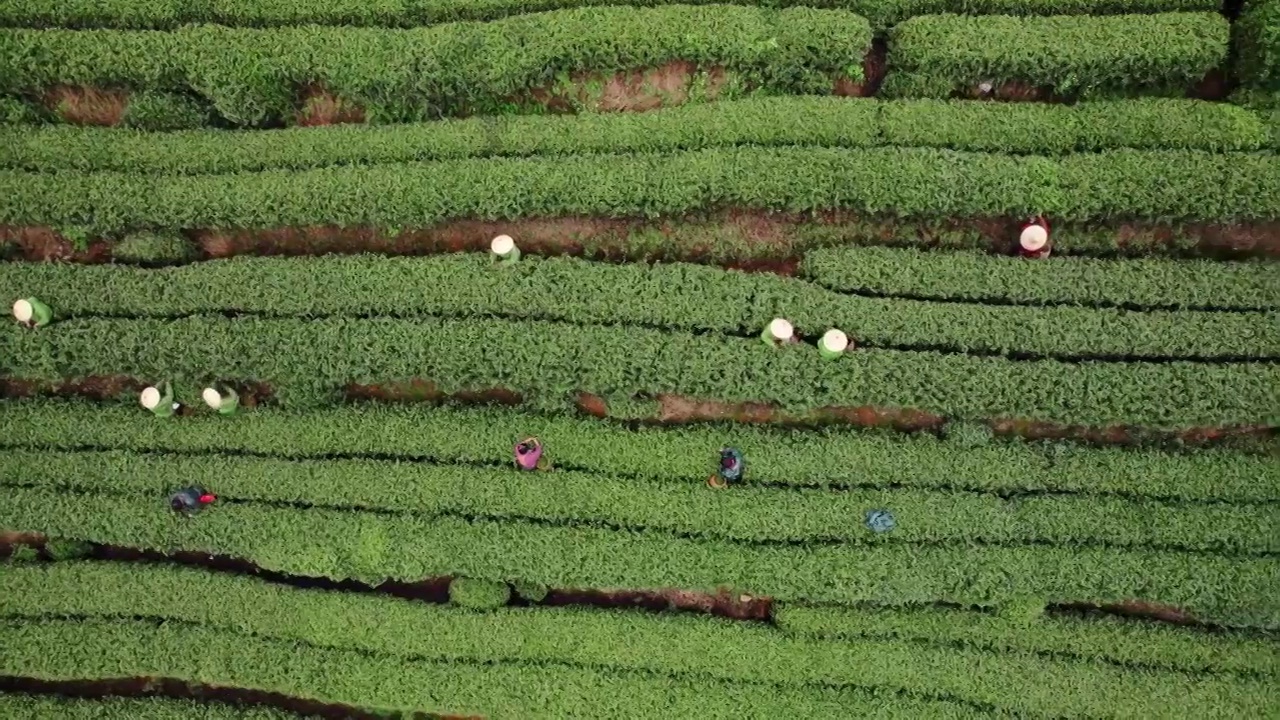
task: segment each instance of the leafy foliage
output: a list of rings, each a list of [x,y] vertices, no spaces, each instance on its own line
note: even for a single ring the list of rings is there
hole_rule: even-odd
[[[1233,25],[1237,56],[1235,69],[1241,80],[1248,85],[1280,91],[1280,0],[1253,0],[1245,7],[1245,11]]]
[[[1055,257],[1046,262],[1029,263],[1019,258],[964,251],[947,252],[853,246],[813,249],[806,253],[801,270],[802,275],[821,285],[844,291],[975,301],[1003,300],[1037,305],[1070,304],[1149,308],[1280,309],[1280,284],[1275,281],[1276,266],[1265,262],[1235,262],[1149,258],[1110,260],[1081,257]]]
[[[820,359],[814,346],[802,344],[775,350],[755,338],[613,326],[581,326],[554,322],[477,319],[274,319],[195,316],[176,320],[70,320],[59,323],[59,333],[31,333],[14,323],[0,330],[0,373],[14,377],[53,381],[104,374],[144,378],[166,377],[181,387],[216,380],[262,381],[273,386],[276,400],[287,406],[314,407],[335,403],[348,383],[377,384],[424,378],[448,392],[503,387],[531,399],[558,403],[574,392],[655,396],[666,393],[731,402],[768,402],[795,412],[829,406],[909,407],[963,419],[1010,417],[1089,425],[1131,424],[1154,428],[1273,424],[1280,404],[1280,365],[1257,363],[1234,364],[1111,362],[1075,363],[894,350],[859,350],[831,363]]]
[[[398,29],[305,26],[259,30],[208,25],[190,25],[171,32],[100,30],[0,30],[0,92],[32,91],[53,84],[124,85],[134,89],[193,92],[212,104],[220,115],[235,124],[258,125],[291,117],[298,107],[298,85],[317,84],[341,99],[365,106],[380,120],[418,120],[488,109],[565,74],[580,71],[614,72],[680,60],[702,66],[721,65],[777,92],[830,93],[833,80],[851,66],[859,69],[871,43],[871,28],[862,17],[843,11],[796,8],[777,10],[718,5],[702,7],[678,5],[658,8],[590,7],[518,16],[489,23],[455,23],[424,28]]]
[[[1206,620],[1238,625],[1280,626],[1273,559],[1106,546],[983,545],[879,542],[872,544],[756,544],[585,526],[558,526],[514,520],[478,520],[320,508],[301,509],[254,503],[228,503],[204,513],[193,523],[169,511],[162,497],[99,491],[89,493],[0,486],[0,525],[109,544],[169,551],[190,551],[244,558],[275,572],[379,582],[384,578],[411,580],[448,574],[497,581],[517,577],[553,587],[676,588],[711,592],[726,585],[735,592],[812,603],[946,603],[996,605],[1031,596],[1050,602],[1070,601],[1108,603],[1138,597],[1181,607]],[[386,551],[369,562],[361,537],[383,537]]]
[[[56,399],[0,403],[0,422],[7,430],[0,443],[37,450],[95,447],[156,453],[242,453],[299,459],[347,455],[381,456],[406,461],[495,465],[510,463],[512,442],[529,434],[541,438],[561,466],[592,473],[666,483],[702,481],[715,459],[715,449],[729,444],[742,450],[749,463],[745,483],[800,487],[901,486],[910,488],[963,489],[1011,494],[1017,491],[1117,495],[1171,500],[1275,503],[1280,497],[1280,467],[1267,456],[1215,450],[1173,453],[1154,449],[1120,449],[1020,441],[996,442],[972,448],[925,434],[906,435],[831,428],[807,433],[744,425],[628,428],[619,424],[577,417],[547,416],[488,408],[431,408],[409,405],[357,405],[305,413],[263,409],[232,416],[195,415],[176,423],[158,423],[129,400],[128,405],[101,405]]]
[[[157,265],[179,263],[191,260],[196,257],[196,250],[186,238],[175,232],[143,232],[129,233],[111,246],[112,258],[117,261],[141,265]]]
[[[515,268],[496,268],[485,254],[459,254],[426,258],[375,257],[269,258],[244,257],[156,271],[110,266],[0,264],[0,291],[37,296],[57,307],[62,318],[115,316],[168,318],[203,314],[246,313],[289,317],[376,316],[391,308],[396,317],[500,317],[754,335],[775,316],[788,317],[803,334],[815,339],[829,327],[840,327],[867,346],[991,353],[1022,353],[1044,357],[1280,358],[1280,314],[1259,312],[1129,311],[1110,308],[1034,307],[956,302],[942,287],[941,302],[845,295],[798,280],[763,274],[748,274],[695,265],[602,264],[566,257],[528,259]],[[1255,297],[1279,294],[1268,270],[1258,269]],[[1033,262],[1019,265],[1034,276]],[[186,247],[179,237],[174,253]]]
[[[468,578],[453,578],[449,586],[449,595],[450,601],[462,607],[477,610],[489,610],[507,605],[511,597],[512,588],[505,582]]]
[[[129,29],[173,29],[186,23],[214,23],[231,26],[268,27],[307,24],[368,26],[409,26],[468,20],[492,20],[513,15],[600,4],[583,0],[346,0],[317,3],[313,0],[279,0],[248,2],[244,0],[205,0],[199,3],[180,0],[65,0],[53,6],[41,0],[8,0],[0,10],[0,25],[12,27],[99,27]],[[813,0],[801,3],[791,0],[750,1],[734,0],[733,4],[787,7],[794,5],[837,8],[865,15],[878,27],[886,27],[913,15],[957,11],[978,14],[1040,15],[1144,13],[1217,9],[1219,4],[1207,0]],[[657,6],[672,4],[676,0],[629,0],[626,5]],[[681,0],[680,4],[704,5],[710,0]]]
[[[1059,92],[1114,90],[1134,91],[1195,83],[1228,58],[1229,23],[1216,12],[1099,17],[1056,16],[1050,17],[979,16],[943,14],[913,17],[891,28],[890,73],[882,90],[890,96],[921,95],[947,97],[951,92],[987,81],[997,84],[1012,81],[1052,87]]]
[[[1258,150],[1272,143],[1265,117],[1235,105],[1176,99],[1139,99],[1063,105],[922,100],[879,101],[874,99],[782,96],[689,105],[642,113],[595,113],[531,116],[512,115],[385,126],[336,125],[264,131],[258,130],[139,134],[104,128],[51,127],[0,129],[0,166],[37,171],[68,169],[142,173],[205,174],[272,169],[301,170],[347,164],[372,164],[495,156],[559,155],[620,152],[666,152],[747,145],[762,146],[870,147],[883,145],[1042,154],[1127,148],[1226,151]]]
[[[187,639],[192,650],[221,658],[225,649],[215,638],[236,634],[246,649],[291,645],[306,655],[318,647],[365,653],[368,658],[404,661],[411,678],[427,663],[455,663],[475,673],[480,665],[519,665],[521,670],[596,667],[616,674],[647,673],[674,691],[691,682],[707,683],[706,708],[695,716],[720,716],[715,701],[729,689],[758,684],[784,698],[803,690],[825,697],[814,685],[840,689],[852,703],[845,711],[860,711],[874,696],[864,685],[910,693],[894,699],[904,717],[929,717],[957,701],[995,706],[1014,712],[1061,715],[1097,713],[1104,705],[1124,714],[1161,713],[1175,706],[1197,712],[1228,707],[1243,714],[1262,708],[1275,694],[1261,679],[1222,674],[1191,677],[1182,672],[1053,657],[1025,652],[1055,639],[1034,636],[994,653],[968,638],[949,643],[954,634],[940,628],[939,643],[922,652],[921,644],[892,638],[830,641],[789,635],[767,626],[749,626],[708,618],[573,609],[499,610],[483,614],[368,595],[341,595],[271,585],[252,579],[167,567],[137,568],[83,564],[60,564],[3,574],[8,591],[0,602],[5,614],[32,618],[19,655],[24,660],[56,635],[57,615],[86,616],[89,637],[118,636],[134,657],[173,662],[168,653],[147,653],[138,626],[103,622],[107,618],[136,614],[170,620],[162,626]],[[1180,646],[1203,654],[1213,644],[1191,631],[1156,632],[1139,626],[1126,636],[1103,623],[1060,626],[1059,638],[1097,645],[1110,638],[1127,640],[1122,646],[1104,651],[1132,662],[1145,655],[1168,659]],[[1232,636],[1217,667],[1265,668],[1269,642]],[[706,663],[708,653],[739,658],[769,658],[774,662]],[[989,637],[1002,630],[969,615],[959,619]],[[94,655],[58,650],[62,665]],[[777,705],[748,706],[747,717],[763,717]],[[395,672],[376,678],[382,688],[394,687]],[[915,696],[953,698],[953,703],[915,700]],[[6,643],[16,637],[11,625],[2,630]],[[328,668],[366,667],[367,660]],[[585,707],[618,707],[596,699]],[[357,617],[377,617],[376,623],[350,622]],[[912,614],[886,611],[884,620]],[[1148,648],[1137,646],[1143,637],[1155,642]],[[124,659],[128,655],[107,652],[104,657]],[[275,677],[263,675],[251,688]]]
[[[771,210],[845,209],[864,213],[919,217],[1028,215],[1043,213],[1060,220],[1153,219],[1246,220],[1280,216],[1280,156],[1251,153],[1208,154],[1190,151],[1115,151],[1047,158],[907,148],[832,149],[820,148],[740,148],[665,154],[447,160],[429,163],[334,167],[300,172],[273,171],[209,176],[145,176],[109,173],[35,173],[0,170],[0,192],[10,200],[0,207],[0,223],[23,225],[92,225],[100,231],[132,228],[273,227],[297,225],[358,225],[420,227],[451,218],[513,218],[575,214],[646,216],[687,213],[726,205]]]
[[[1053,495],[1006,500],[992,495],[954,490],[862,489],[831,491],[744,487],[729,493],[709,493],[700,475],[648,483],[621,476],[575,471],[519,474],[507,468],[412,464],[368,460],[314,461],[97,452],[67,453],[5,450],[0,453],[0,480],[13,485],[125,493],[163,499],[177,476],[200,487],[215,488],[220,498],[238,503],[291,504],[432,516],[440,515],[538,521],[549,524],[588,523],[603,527],[755,543],[788,542],[866,544],[880,541],[859,521],[870,508],[890,508],[898,524],[890,541],[918,543],[956,542],[1073,544],[1080,543],[1249,555],[1280,552],[1280,513],[1263,505],[1207,505],[1083,495]],[[511,594],[505,584],[464,578],[451,585],[451,598],[463,606],[481,608],[505,604]]]
[[[834,717],[843,712],[881,714],[902,712],[904,717],[932,720],[977,720],[989,714],[955,701],[885,695],[858,688],[746,683],[689,674],[676,677],[645,672],[578,665],[471,662],[406,657],[389,653],[336,647],[319,633],[307,636],[310,642],[285,641],[251,636],[238,631],[172,623],[158,626],[146,621],[122,620],[71,621],[50,620],[34,622],[0,621],[0,641],[7,650],[0,663],[6,674],[68,679],[129,677],[143,675],[183,678],[228,687],[258,689],[286,695],[409,713],[422,710],[507,720],[599,717],[600,708],[609,708],[624,716],[709,718],[717,720],[763,720],[780,717]],[[407,638],[421,637],[418,627],[401,627]],[[357,622],[352,627],[382,625],[377,622]]]
[[[783,630],[800,636],[835,640],[887,638],[933,642],[953,642],[1002,651],[1025,651],[1084,658],[1099,658],[1116,663],[1141,665],[1195,672],[1233,672],[1277,675],[1273,642],[1230,632],[1217,636],[1167,625],[1108,618],[1041,617],[1030,625],[1012,622],[996,614],[943,608],[924,609],[816,607],[785,605],[775,608],[774,620]]]
[[[180,94],[143,91],[132,94],[129,99],[125,115],[122,123],[125,127],[149,131],[165,131],[198,128],[207,124],[209,120],[209,112],[199,102]]]
[[[267,707],[241,706],[157,697],[135,698],[112,697],[80,698],[57,696],[45,696],[0,692],[0,716],[30,720],[190,720],[195,717],[204,720],[296,720],[296,714]]]

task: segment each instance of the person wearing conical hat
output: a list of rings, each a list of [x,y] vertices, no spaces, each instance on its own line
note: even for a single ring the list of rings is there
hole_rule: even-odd
[[[828,359],[834,359],[839,357],[847,350],[851,349],[852,345],[847,336],[843,331],[834,328],[828,330],[819,341],[818,346],[819,351],[822,357]]]
[[[238,407],[238,395],[233,389],[224,387],[224,392],[221,392],[213,386],[205,388],[202,392],[202,398],[207,405],[221,414],[226,415],[234,414]]]
[[[1019,253],[1023,258],[1038,259],[1046,258],[1050,255],[1051,249],[1049,226],[1046,220],[1042,217],[1037,216],[1021,226],[1019,240]]]
[[[48,305],[33,297],[16,299],[12,307],[12,312],[16,320],[21,324],[29,328],[39,328],[47,325],[53,320],[53,314],[51,309]]]
[[[792,323],[784,318],[774,318],[762,331],[760,337],[768,345],[775,347],[798,342]]]
[[[159,388],[150,385],[140,393],[140,404],[155,415],[162,418],[171,417],[181,407],[180,403],[174,401],[172,388],[170,382],[164,381]]]
[[[494,261],[506,265],[514,264],[519,261],[521,254],[512,237],[504,234],[495,237],[491,242],[491,254]]]

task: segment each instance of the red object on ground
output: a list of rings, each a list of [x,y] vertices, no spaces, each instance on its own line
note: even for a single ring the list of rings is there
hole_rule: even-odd
[[[1050,256],[1052,246],[1049,223],[1041,216],[1036,216],[1021,226],[1019,233],[1019,253],[1022,257],[1032,259],[1040,259]],[[1043,244],[1036,242],[1042,238],[1035,237],[1040,233],[1027,233],[1028,228],[1037,227],[1043,228]]]
[[[206,494],[200,496],[199,501],[203,504],[208,504],[213,502],[217,499],[215,495],[206,493]]]

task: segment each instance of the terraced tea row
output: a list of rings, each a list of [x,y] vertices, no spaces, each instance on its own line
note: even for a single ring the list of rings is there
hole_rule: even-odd
[[[968,492],[859,489],[837,492],[750,487],[723,493],[710,491],[698,475],[675,482],[643,482],[622,477],[574,471],[530,475],[499,468],[360,460],[296,461],[255,458],[146,455],[124,452],[62,453],[0,450],[0,485],[115,493],[161,502],[172,490],[172,477],[202,488],[215,488],[221,501],[377,511],[425,516],[528,520],[565,525],[587,525],[767,544],[803,542],[809,545],[888,542],[1095,545],[1197,551],[1246,556],[1280,555],[1280,510],[1270,505],[1190,505],[1109,497],[1051,496],[1009,499]],[[867,513],[890,507],[899,525],[891,535],[880,539],[863,525]]]
[[[429,518],[364,511],[269,506],[261,503],[227,503],[192,522],[173,513],[153,495],[125,495],[99,490],[88,493],[0,486],[0,526],[57,537],[168,552],[181,550],[243,558],[265,569],[295,574],[377,582],[454,575],[501,581],[519,579],[551,587],[712,590],[726,586],[736,593],[815,603],[945,603],[999,605],[1030,596],[1040,601],[1113,603],[1137,597],[1178,607],[1206,620],[1241,626],[1280,627],[1274,558],[1232,558],[1211,554],[1105,547],[1008,546],[969,544],[750,545],[722,540],[681,538],[664,533],[548,525],[536,522]]]
[[[42,128],[0,127],[0,166],[36,171],[64,169],[150,173],[206,174],[271,169],[306,169],[345,164],[372,164],[476,157],[634,152],[666,152],[744,145],[866,148],[880,146],[933,147],[972,151],[1047,154],[1127,148],[1161,150],[1248,151],[1280,147],[1280,124],[1265,114],[1222,103],[1156,98],[1057,105],[924,100],[886,101],[821,97],[761,97],[637,113],[524,116],[514,115],[386,126],[341,125],[264,131],[216,130],[145,134],[93,128],[51,127]]]
[[[1161,310],[1138,313],[1106,308],[1026,307],[847,296],[797,280],[762,274],[746,274],[693,265],[601,265],[573,258],[530,259],[513,268],[496,266],[488,256],[473,254],[423,258],[242,258],[157,270],[122,267],[30,264],[0,264],[0,291],[19,297],[36,296],[56,308],[60,317],[172,318],[205,314],[240,313],[280,317],[496,317],[714,332],[755,336],[777,315],[790,319],[802,334],[816,338],[832,326],[843,329],[860,346],[1060,358],[1239,360],[1280,359],[1280,313],[1217,313]],[[1269,292],[1276,284],[1264,279],[1259,269],[1260,292]]]
[[[270,383],[275,401],[293,407],[315,407],[339,402],[348,385],[386,384],[423,378],[448,393],[502,387],[543,408],[562,409],[579,391],[604,396],[657,396],[666,393],[729,402],[765,402],[798,412],[833,406],[911,407],[960,419],[1007,417],[1096,426],[1121,424],[1174,429],[1207,426],[1275,424],[1280,366],[1272,363],[1224,364],[1111,362],[1073,363],[889,350],[860,350],[826,362],[812,346],[767,347],[760,339],[619,327],[502,320],[269,319],[196,316],[179,320],[69,320],[46,332],[31,332],[15,324],[0,332],[1,375],[53,383],[96,375],[121,375],[150,382],[169,380],[188,387],[209,381]]]
[[[1280,467],[1266,456],[1214,450],[1178,453],[1014,441],[972,445],[956,439],[941,440],[925,434],[907,435],[832,429],[798,432],[743,425],[630,428],[610,422],[482,408],[427,408],[409,405],[357,405],[301,414],[261,408],[232,416],[194,415],[177,422],[160,422],[132,405],[102,405],[70,401],[33,400],[0,403],[1,446],[48,451],[96,448],[159,454],[243,454],[298,459],[346,456],[495,466],[510,462],[512,442],[531,435],[539,437],[557,468],[670,484],[700,482],[710,472],[716,448],[733,445],[746,456],[746,486],[955,489],[1001,493],[1083,493],[1170,500],[1274,503],[1280,499]]]
[[[190,720],[197,717],[206,720],[296,720],[296,714],[272,708],[201,703],[190,700],[176,700],[160,697],[134,699],[117,697],[83,698],[30,695],[0,692],[0,714],[6,717],[30,720]]]
[[[702,76],[699,87],[683,87],[690,94],[734,96],[749,86],[800,94],[830,93],[837,78],[858,83],[872,36],[866,19],[848,12],[802,8],[779,10],[716,5],[649,8],[594,7],[533,14],[485,23],[455,23],[411,30],[307,27],[258,30],[207,25],[187,26],[172,32],[93,30],[0,30],[0,93],[38,92],[55,85],[123,86],[135,89],[195,92],[232,124],[256,125],[290,119],[300,108],[298,84],[314,83],[347,102],[356,102],[376,121],[426,120],[454,114],[492,113],[541,87],[553,94],[576,95],[569,74],[581,71],[615,72],[679,62],[726,69],[730,77]]]
[[[1231,708],[1242,713],[1256,712],[1274,699],[1274,689],[1258,679],[1112,666],[1093,661],[1056,659],[1020,652],[995,653],[964,647],[937,646],[924,653],[917,644],[893,640],[828,642],[789,637],[772,629],[709,619],[563,609],[510,610],[476,613],[368,596],[348,596],[268,586],[253,580],[165,568],[130,570],[89,565],[66,565],[47,569],[6,571],[0,577],[11,590],[0,604],[5,614],[35,617],[68,614],[85,617],[86,652],[50,646],[72,627],[52,619],[0,630],[15,655],[4,660],[6,670],[23,660],[44,674],[85,673],[97,675],[123,661],[175,670],[186,669],[192,652],[204,652],[229,664],[248,656],[274,657],[285,642],[298,647],[299,655],[267,672],[265,663],[255,673],[235,672],[239,685],[275,687],[318,655],[366,654],[367,660],[330,666],[366,671],[369,665],[400,659],[407,670],[379,680],[384,694],[392,677],[414,679],[424,665],[441,674],[443,661],[483,676],[479,663],[527,677],[506,690],[492,689],[490,697],[525,689],[532,676],[554,677],[596,667],[607,676],[640,673],[676,688],[695,683],[710,691],[701,715],[721,716],[726,684],[740,692],[752,686],[779,693],[775,702],[737,709],[752,717],[785,707],[799,696],[812,703],[834,692],[850,696],[856,709],[883,691],[906,691],[902,710],[931,715],[949,704],[973,704],[1022,713],[1095,714],[1106,708],[1112,716],[1129,717],[1179,708]],[[458,707],[462,694],[437,694],[437,683],[424,683],[418,691],[440,705],[370,703],[371,686],[358,695],[349,679],[335,675],[326,699],[363,700],[360,705],[493,713],[494,705]],[[137,614],[169,620],[161,627],[110,618]],[[709,657],[755,658],[753,663],[707,663]],[[1269,643],[1254,641],[1245,651],[1264,651]],[[610,707],[639,699],[621,694]],[[372,613],[381,619],[377,624],[358,621]],[[1170,644],[1147,649],[1158,654]],[[219,681],[230,667],[218,667]],[[682,702],[680,693],[665,702]]]
[[[990,83],[990,91],[1010,81],[1036,88],[1048,87],[1061,94],[1161,92],[1179,96],[1228,59],[1229,22],[1217,12],[1104,17],[992,17],[946,14],[914,17],[894,26],[890,32],[890,68],[881,94],[892,97],[948,97],[958,92],[977,94],[980,83]]]
[[[358,2],[315,2],[311,0],[274,0],[270,2],[244,2],[240,0],[203,0],[197,3],[171,0],[71,0],[52,7],[38,0],[12,0],[0,9],[0,27],[103,27],[149,29],[172,29],[188,23],[214,23],[232,26],[266,27],[305,24],[370,26],[410,26],[467,20],[492,20],[518,14],[600,4],[594,0],[381,0],[373,4]],[[964,11],[977,14],[1024,14],[1029,15],[1143,13],[1217,10],[1220,4],[1207,0],[965,0]],[[776,6],[802,5],[830,7],[851,11],[868,17],[878,27],[886,27],[913,15],[956,11],[955,0],[824,0],[804,3],[780,0]],[[671,4],[669,0],[647,0],[618,4],[652,6]],[[745,0],[723,4],[756,5]]]
[[[912,297],[1038,305],[1071,304],[1107,307],[1148,308],[1198,308],[1227,310],[1270,309],[1280,308],[1280,282],[1276,281],[1277,267],[1269,263],[1141,258],[1109,260],[1080,257],[1056,257],[1047,262],[1027,263],[1024,259],[976,252],[931,252],[915,249],[865,246],[816,248],[806,253],[799,273],[813,282],[840,291]]]
[[[137,228],[243,228],[323,225],[420,227],[451,218],[512,218],[591,214],[631,217],[681,214],[727,206],[790,211],[845,209],[874,215],[891,211],[907,217],[1024,217],[1039,213],[1064,221],[1129,218],[1239,221],[1280,216],[1280,155],[1160,151],[1117,151],[1052,158],[962,153],[935,149],[877,148],[851,150],[817,148],[749,149],[696,150],[686,153],[540,158],[491,158],[207,176],[146,176],[110,173],[54,173],[0,172],[0,193],[9,199],[0,212],[0,224],[80,226],[99,233]]]

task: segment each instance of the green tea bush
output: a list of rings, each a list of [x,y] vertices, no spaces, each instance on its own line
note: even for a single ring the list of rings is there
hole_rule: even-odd
[[[137,378],[166,377],[183,386],[224,378],[269,383],[281,405],[314,408],[339,402],[348,384],[384,384],[425,378],[447,393],[502,387],[525,396],[559,402],[578,391],[604,396],[672,394],[732,402],[765,402],[795,413],[830,406],[909,407],[958,419],[1027,418],[1064,424],[1144,426],[1155,429],[1274,424],[1280,403],[1280,365],[1266,362],[1067,362],[904,350],[861,349],[830,363],[807,343],[775,350],[754,337],[546,321],[482,319],[290,318],[196,316],[179,319],[85,319],[61,321],[59,333],[32,333],[14,323],[0,330],[0,372],[8,376],[43,381],[116,374]]]
[[[64,0],[53,6],[41,0],[8,0],[0,10],[0,25],[12,27],[104,27],[126,29],[173,29],[186,23],[214,23],[231,26],[266,27],[306,24],[368,26],[408,26],[467,20],[492,20],[514,15],[600,4],[594,0],[330,0],[321,4],[310,0],[203,0],[199,2],[175,0]],[[765,5],[783,7],[798,5],[837,8],[865,15],[882,29],[913,15],[954,11],[978,14],[1040,15],[1145,13],[1218,9],[1218,3],[1207,0],[819,0],[800,3],[795,0],[771,0]],[[628,5],[655,6],[673,4],[676,0],[639,0]],[[710,0],[684,0],[678,4],[705,4]],[[762,3],[735,0],[729,4],[757,5]]]
[[[1095,92],[1101,90],[1138,91],[1192,85],[1226,60],[1230,30],[1227,20],[1216,12],[1099,17],[1073,16],[1043,17],[944,15],[915,16],[893,27],[890,33],[889,73],[882,91],[888,97],[921,96],[946,97],[956,91],[972,88],[985,80],[997,85],[1010,80],[1052,88],[1059,93]]]
[[[0,223],[16,225],[91,225],[97,230],[272,227],[316,225],[422,227],[453,218],[508,219],[563,215],[656,216],[690,213],[724,206],[798,212],[829,209],[911,218],[1027,216],[1040,212],[1061,221],[1183,220],[1237,222],[1280,217],[1280,156],[1272,154],[1118,150],[1050,158],[911,148],[732,148],[661,154],[444,160],[430,163],[332,167],[300,172],[273,171],[207,176],[152,176],[106,173],[0,171],[0,194],[10,199],[0,207]]]
[[[1280,499],[1280,466],[1268,456],[1215,449],[1175,452],[1155,449],[1109,448],[1008,440],[970,449],[925,433],[903,434],[832,428],[803,433],[741,424],[630,428],[621,424],[573,416],[549,416],[490,408],[425,407],[418,405],[352,405],[305,413],[263,408],[225,418],[206,413],[184,418],[182,423],[157,423],[129,397],[127,403],[105,404],[50,399],[0,402],[0,422],[8,429],[0,444],[35,451],[74,450],[90,446],[157,454],[239,453],[297,459],[321,459],[335,455],[387,457],[404,461],[497,465],[511,462],[511,438],[534,435],[542,439],[556,462],[585,472],[664,483],[704,480],[718,448],[728,444],[743,450],[751,466],[746,482],[789,487],[846,488],[868,485],[981,491],[996,494],[1033,492],[1115,495],[1187,502],[1272,503]]]
[[[86,557],[93,553],[93,544],[73,539],[55,537],[47,540],[45,544],[45,552],[54,560],[66,560]]]
[[[834,290],[975,301],[1004,300],[1035,305],[1070,304],[1136,308],[1209,308],[1231,310],[1280,309],[1280,284],[1275,281],[1275,266],[1266,262],[1238,262],[1144,258],[1112,260],[1083,257],[1055,257],[1047,262],[1028,263],[1020,258],[967,251],[945,252],[883,247],[836,247],[812,249],[805,254],[801,275]]]
[[[190,551],[243,558],[274,572],[335,578],[412,580],[449,574],[494,581],[517,577],[553,587],[656,589],[675,588],[714,593],[718,586],[783,602],[904,604],[933,602],[997,606],[1014,599],[1039,596],[1050,602],[1116,603],[1131,597],[1176,606],[1207,622],[1280,628],[1280,601],[1275,594],[1274,560],[1266,555],[1233,555],[1099,544],[900,542],[888,537],[873,543],[760,544],[586,525],[565,526],[510,519],[488,520],[342,509],[283,507],[267,503],[225,503],[186,523],[166,509],[163,495],[16,487],[0,486],[1,524],[102,543],[170,552]],[[361,537],[381,536],[395,551],[372,558],[360,552]]]
[[[890,507],[898,523],[892,537],[898,542],[940,542],[1102,544],[1118,547],[1181,550],[1247,556],[1280,551],[1280,515],[1252,505],[1221,506],[1099,496],[1055,495],[1008,501],[989,494],[950,490],[852,488],[836,492],[742,486],[729,499],[706,491],[703,474],[650,483],[623,476],[578,471],[514,474],[507,468],[389,463],[369,460],[313,461],[249,458],[216,458],[112,452],[68,453],[0,450],[0,476],[27,486],[163,496],[169,487],[160,478],[184,477],[186,483],[217,489],[219,497],[236,502],[305,504],[314,507],[352,507],[393,513],[530,520],[550,524],[587,523],[689,537],[755,542],[874,543],[859,520],[869,508]],[[464,578],[451,585],[451,599],[467,607],[484,608],[506,603],[510,595],[507,584]],[[711,446],[703,455],[713,459],[716,448]]]
[[[196,258],[197,252],[194,246],[185,237],[175,232],[144,232],[129,233],[111,246],[113,259],[126,263],[142,265],[157,265],[183,263]]]
[[[110,697],[80,698],[0,692],[0,716],[30,720],[190,720],[195,717],[204,720],[291,720],[297,716],[293,713],[269,707],[241,706],[158,697],[136,698]]]
[[[1245,10],[1233,26],[1237,54],[1235,68],[1236,74],[1242,82],[1249,86],[1280,91],[1280,0],[1252,0],[1245,5]]]
[[[449,585],[449,597],[451,602],[462,607],[475,610],[489,610],[504,606],[511,600],[511,587],[505,582],[494,581],[471,578],[453,578]]]
[[[122,123],[125,127],[148,131],[167,131],[198,128],[209,123],[209,111],[195,100],[181,94],[144,91],[131,93]]]
[[[550,588],[542,584],[521,580],[517,580],[512,583],[513,592],[519,597],[531,603],[538,603],[543,601],[550,592]]]
[[[1272,144],[1271,117],[1226,103],[1150,98],[1065,104],[1004,103],[928,100],[877,101],[873,99],[783,96],[689,105],[644,113],[587,113],[575,115],[503,116],[383,126],[338,125],[270,130],[181,132],[139,134],[111,129],[58,127],[0,129],[0,166],[37,171],[69,169],[155,174],[211,174],[274,169],[303,170],[350,164],[373,164],[503,156],[551,156],[602,153],[669,152],[741,146],[864,148],[880,146],[931,147],[970,151],[1049,155],[1128,148],[1157,150],[1254,151]]]
[[[394,307],[396,317],[495,317],[753,335],[779,314],[790,319],[806,335],[814,339],[829,327],[840,327],[867,346],[1066,358],[1280,358],[1280,314],[1264,312],[1147,311],[1061,306],[1036,307],[960,302],[945,292],[938,301],[846,295],[802,281],[769,274],[746,274],[698,265],[597,263],[571,257],[527,258],[517,267],[496,271],[488,255],[473,253],[416,258],[380,257],[237,258],[154,271],[115,266],[53,265],[0,265],[0,287],[35,295],[59,308],[61,317],[171,317],[236,312],[280,317],[373,316]],[[616,399],[618,417],[651,417],[657,409],[653,402],[636,403],[628,394]],[[1264,265],[1260,268],[1258,298],[1280,294]]]
[[[727,6],[674,6],[657,8],[594,7],[525,15],[488,23],[458,23],[411,29],[298,27],[260,30],[207,25],[187,26],[172,32],[126,31],[0,30],[0,92],[34,91],[53,84],[124,85],[135,89],[195,92],[233,124],[256,125],[289,119],[297,109],[299,85],[318,84],[345,101],[365,106],[380,120],[413,120],[483,110],[575,71],[609,72],[655,66],[681,59],[701,66],[723,65],[749,82],[778,92],[830,94],[834,78],[850,72],[860,81],[862,62],[872,42],[867,20],[849,12],[803,8],[776,10]]]

